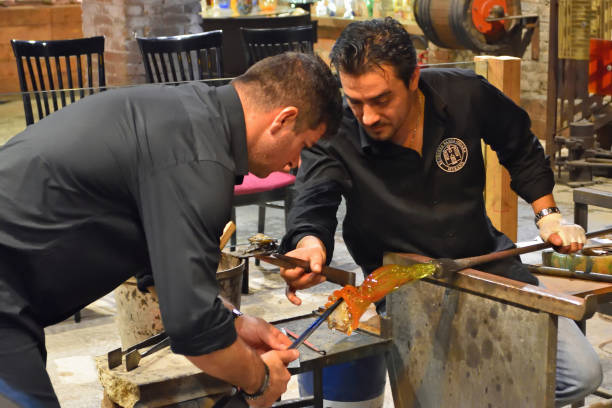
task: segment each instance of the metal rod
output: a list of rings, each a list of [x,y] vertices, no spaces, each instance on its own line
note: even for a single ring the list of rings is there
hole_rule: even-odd
[[[489,17],[485,18],[485,22],[490,22],[507,20],[524,19],[531,19],[536,18],[539,16],[536,14],[532,15],[517,15],[498,17]]]
[[[527,266],[531,273],[539,274],[564,277],[587,280],[592,281],[612,283],[612,275],[603,274],[590,272],[590,273],[583,272],[579,271],[572,271],[560,268],[541,266]]]
[[[298,339],[295,340],[289,348],[289,349],[293,349],[297,348],[322,324],[339,305],[343,302],[343,298],[340,298],[334,303],[320,316],[300,335]]]
[[[553,246],[550,242],[545,242],[538,244],[532,245],[520,248],[515,248],[483,255],[459,259],[454,260],[455,264],[461,269],[465,269],[474,266],[500,259],[549,248]],[[587,233],[586,236],[587,239],[607,234],[612,232],[612,227]]]

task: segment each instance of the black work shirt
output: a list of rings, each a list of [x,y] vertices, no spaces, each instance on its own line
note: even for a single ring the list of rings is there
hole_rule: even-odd
[[[283,240],[281,250],[288,251],[305,235],[315,235],[323,241],[328,252],[328,263],[332,256],[337,209],[343,194],[346,200],[346,214],[343,225],[343,236],[348,249],[357,264],[368,274],[381,265],[383,253],[388,251],[416,253],[432,257],[459,258],[478,255],[513,247],[511,240],[494,228],[486,214],[483,193],[485,185],[485,168],[481,151],[481,140],[490,145],[512,176],[512,187],[527,203],[552,192],[554,183],[553,174],[539,142],[530,130],[530,120],[524,111],[481,77],[469,71],[453,69],[423,69],[418,86],[425,96],[425,113],[422,156],[415,151],[389,142],[375,141],[369,137],[346,105],[340,132],[335,137],[320,141],[310,149],[303,151],[296,184],[299,192],[289,216],[287,233]],[[483,270],[531,283],[538,283],[517,258],[478,268]]]
[[[198,82],[174,87],[151,85],[109,91],[88,97],[64,108],[31,126],[0,148],[0,252],[14,260],[14,267],[0,271],[0,315],[24,311],[43,326],[58,322],[107,293],[132,275],[152,271],[160,301],[163,322],[175,352],[188,355],[199,355],[229,346],[237,339],[231,315],[218,298],[216,271],[220,257],[219,238],[230,216],[235,180],[248,172],[245,125],[241,103],[232,84],[214,89]]]

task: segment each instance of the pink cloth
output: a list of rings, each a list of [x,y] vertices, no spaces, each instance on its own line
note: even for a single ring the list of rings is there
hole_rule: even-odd
[[[250,173],[244,177],[243,184],[234,186],[234,194],[237,195],[252,194],[275,189],[291,185],[295,180],[295,176],[289,173],[281,172],[273,172],[265,178],[259,178]]]

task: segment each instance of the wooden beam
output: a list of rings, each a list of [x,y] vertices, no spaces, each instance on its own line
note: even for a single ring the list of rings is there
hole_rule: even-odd
[[[487,214],[496,228],[505,234],[513,241],[517,241],[518,202],[517,195],[510,189],[510,176],[507,170],[499,164],[496,153],[487,145],[484,151],[484,156],[486,171],[485,203]],[[520,72],[521,62],[520,58],[510,57],[475,56],[477,74],[478,72],[485,69],[480,61],[486,61],[486,76],[489,82],[500,90],[517,104],[520,104]]]

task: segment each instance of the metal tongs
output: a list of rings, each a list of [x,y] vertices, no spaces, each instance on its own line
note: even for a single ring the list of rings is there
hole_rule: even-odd
[[[262,255],[268,255],[278,251],[278,240],[261,233],[258,233],[248,239],[249,243],[245,245],[240,245],[236,246],[236,251],[231,254],[242,259]]]
[[[166,332],[163,331],[155,335],[124,350],[120,348],[114,349],[107,353],[108,365],[110,369],[116,368],[122,364],[123,355],[126,355],[125,362],[126,371],[130,371],[138,367],[140,359],[166,347],[170,344],[170,340]],[[151,348],[141,355],[139,349],[143,348],[151,346]]]

